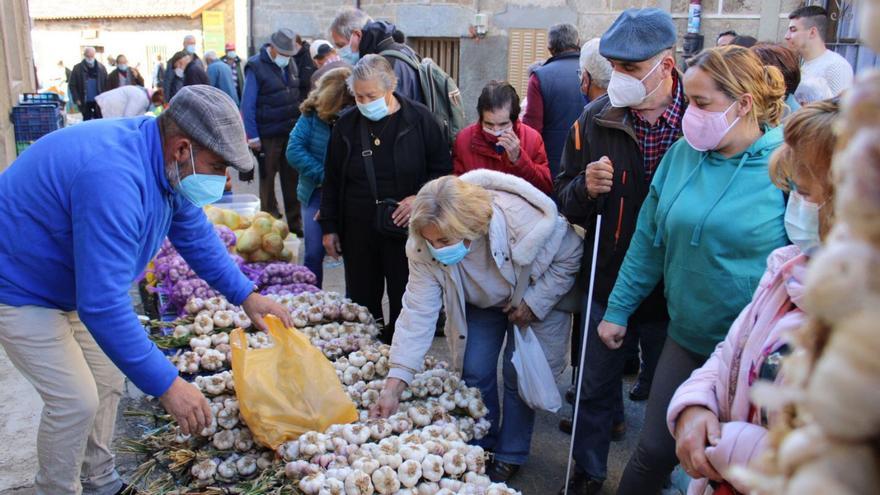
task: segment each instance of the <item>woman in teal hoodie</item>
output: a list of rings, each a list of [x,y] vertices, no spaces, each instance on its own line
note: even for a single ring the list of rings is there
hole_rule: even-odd
[[[754,53],[742,47],[725,47],[703,51],[692,60],[683,80],[690,103],[682,122],[684,138],[671,147],[660,164],[639,215],[637,227],[598,330],[603,342],[612,349],[621,345],[629,316],[662,279],[670,317],[668,337],[656,370],[639,444],[626,468],[617,494],[658,493],[677,461],[674,441],[665,424],[665,413],[673,393],[695,368],[699,368],[726,334],[737,315],[750,300],[764,271],[767,256],[775,249],[788,243],[783,220],[786,205],[783,193],[772,184],[768,171],[769,156],[783,141],[782,129],[778,126],[783,113],[785,92],[784,78],[776,67],[764,66]]]
[[[342,67],[327,72],[317,82],[314,88],[300,107],[301,115],[290,135],[286,152],[286,157],[289,165],[297,169],[299,174],[297,189],[297,197],[301,204],[305,242],[305,256],[304,265],[316,274],[318,287],[322,286],[324,249],[322,242],[322,230],[315,217],[318,212],[321,199],[321,188],[324,178],[324,163],[332,125],[341,111],[354,104],[354,99],[346,85],[346,79],[351,73],[351,69]]]

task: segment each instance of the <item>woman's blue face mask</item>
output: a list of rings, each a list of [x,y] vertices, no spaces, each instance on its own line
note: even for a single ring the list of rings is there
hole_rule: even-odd
[[[469,248],[465,245],[463,240],[456,243],[440,248],[434,248],[431,243],[426,241],[430,252],[437,261],[445,265],[453,265],[460,262],[469,252]]]

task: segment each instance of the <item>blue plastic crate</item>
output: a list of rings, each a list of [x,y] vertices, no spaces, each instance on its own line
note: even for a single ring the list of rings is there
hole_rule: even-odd
[[[20,101],[20,105],[30,105],[53,104],[61,108],[64,104],[59,94],[48,92],[46,93],[25,93],[21,94]]]
[[[60,108],[53,104],[30,104],[15,106],[12,111],[12,119],[14,127],[15,140],[20,142],[27,141],[34,141],[47,134],[62,127],[64,123],[64,118]]]

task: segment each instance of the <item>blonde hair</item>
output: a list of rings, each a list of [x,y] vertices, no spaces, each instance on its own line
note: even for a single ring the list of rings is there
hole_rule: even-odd
[[[346,80],[351,74],[351,68],[341,67],[330,70],[318,79],[314,88],[300,107],[301,114],[315,113],[321,121],[330,122],[334,120],[342,108],[355,104],[354,99],[347,89]]]
[[[765,66],[758,56],[748,48],[733,45],[703,50],[688,63],[689,68],[697,67],[706,72],[713,80],[718,88],[730,98],[736,100],[746,94],[752,95],[753,103],[749,116],[761,125],[777,126],[781,121],[785,109],[784,101],[786,94],[785,80],[780,70],[774,66]]]
[[[429,182],[422,187],[414,200],[410,221],[410,234],[420,239],[422,229],[432,225],[444,235],[452,238],[473,240],[487,234],[492,214],[492,196],[487,190],[479,186],[466,182],[455,176],[445,176]]]
[[[784,127],[784,144],[773,153],[769,167],[771,178],[776,186],[786,191],[791,189],[791,180],[800,178],[805,179],[813,186],[819,188],[825,204],[820,211],[820,234],[823,238],[832,225],[834,213],[834,185],[831,172],[832,159],[837,143],[836,129],[840,111],[839,104],[832,100],[826,100],[805,106],[790,116]]]

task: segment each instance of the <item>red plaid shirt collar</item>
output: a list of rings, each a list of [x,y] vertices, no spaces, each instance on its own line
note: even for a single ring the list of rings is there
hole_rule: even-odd
[[[653,125],[643,119],[637,110],[629,109],[632,117],[632,126],[644,158],[644,163],[646,174],[646,180],[650,179],[669,147],[682,136],[681,123],[685,108],[685,100],[683,88],[679,74],[673,71],[673,101]]]

